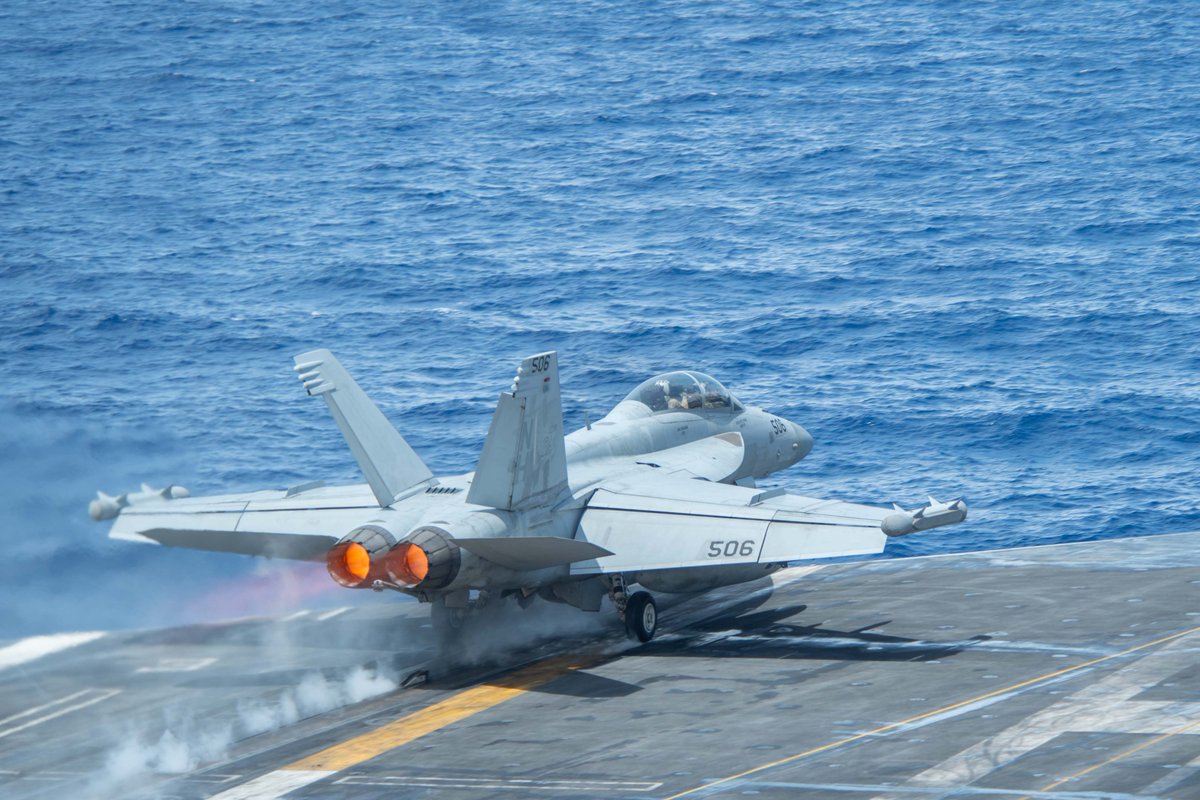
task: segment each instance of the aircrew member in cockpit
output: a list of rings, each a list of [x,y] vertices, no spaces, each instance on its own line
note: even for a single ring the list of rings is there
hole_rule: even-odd
[[[658,380],[648,387],[643,395],[642,400],[652,411],[659,411],[671,407],[668,397],[669,391],[669,383],[665,380]]]

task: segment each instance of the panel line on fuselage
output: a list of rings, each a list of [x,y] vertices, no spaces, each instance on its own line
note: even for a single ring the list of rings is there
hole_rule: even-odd
[[[761,521],[767,521],[772,524],[811,525],[846,528],[879,528],[877,524],[857,525],[853,524],[800,520],[785,520],[761,518]],[[639,514],[652,514],[668,516],[679,516],[702,519],[729,519],[729,516],[722,515],[675,511],[648,509],[636,509]],[[629,511],[629,509],[617,507],[588,505],[588,510]],[[730,506],[732,510],[739,506]],[[778,509],[782,511],[791,511],[787,509]]]

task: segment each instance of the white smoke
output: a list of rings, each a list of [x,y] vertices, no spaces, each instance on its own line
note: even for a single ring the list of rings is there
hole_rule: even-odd
[[[100,798],[126,797],[138,789],[153,789],[159,782],[239,756],[238,744],[251,737],[271,733],[306,719],[398,690],[403,676],[382,669],[359,666],[341,672],[313,669],[285,688],[249,699],[231,700],[225,709],[205,706],[202,716],[198,708],[185,705],[166,708],[156,723],[148,722],[140,727],[117,732],[90,794]],[[594,614],[539,599],[524,610],[513,599],[497,600],[472,617],[453,643],[443,649],[429,667],[435,678],[463,667],[484,665],[502,668],[572,648],[574,640],[594,644],[597,636],[621,638],[611,607]],[[257,647],[265,663],[294,664],[307,658],[302,630],[282,621],[257,629]],[[360,646],[358,628],[343,629],[346,646]],[[431,656],[438,652],[430,635],[427,652]]]
[[[317,671],[306,674],[295,686],[286,688],[271,700],[239,703],[232,721],[202,723],[184,709],[168,709],[165,715],[165,728],[159,733],[124,731],[117,737],[119,742],[106,756],[103,770],[92,787],[95,797],[123,797],[132,789],[149,783],[154,777],[183,774],[228,757],[233,746],[242,740],[279,729],[302,719],[364,701],[397,690],[399,681],[379,671],[356,667],[336,679]]]
[[[203,763],[220,759],[224,756],[233,740],[233,732],[227,725],[200,731],[179,731],[167,729],[155,740],[148,741],[141,736],[131,736],[108,754],[101,787],[114,790],[144,776],[151,774],[181,774],[191,771]]]
[[[552,603],[538,598],[529,608],[523,609],[512,599],[494,601],[476,617],[469,619],[463,630],[440,652],[444,669],[487,664],[503,667],[508,662],[543,655],[545,650],[559,651],[570,648],[565,640],[577,638],[591,640],[614,630],[613,620],[615,613],[606,603],[600,612],[583,612],[569,605]]]
[[[237,710],[237,725],[243,738],[278,729],[304,718],[360,702],[396,690],[400,683],[394,678],[359,667],[352,670],[341,680],[332,680],[320,672],[308,673],[295,687],[285,690],[274,703],[265,704],[260,702],[240,703]]]

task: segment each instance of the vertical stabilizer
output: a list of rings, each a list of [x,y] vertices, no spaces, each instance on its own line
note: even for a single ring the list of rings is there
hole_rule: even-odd
[[[522,363],[511,388],[500,396],[467,498],[467,502],[508,510],[520,510],[542,502],[552,502],[567,486],[567,476],[559,377],[556,351],[527,357]]]
[[[399,433],[341,365],[329,350],[318,349],[295,356],[295,368],[309,396],[322,395],[380,505],[389,506],[405,491],[434,477],[430,471]]]

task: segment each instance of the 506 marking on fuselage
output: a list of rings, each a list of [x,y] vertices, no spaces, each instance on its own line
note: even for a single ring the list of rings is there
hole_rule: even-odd
[[[715,558],[741,556],[743,557],[753,555],[758,543],[754,540],[714,540],[709,543],[708,558]]]

